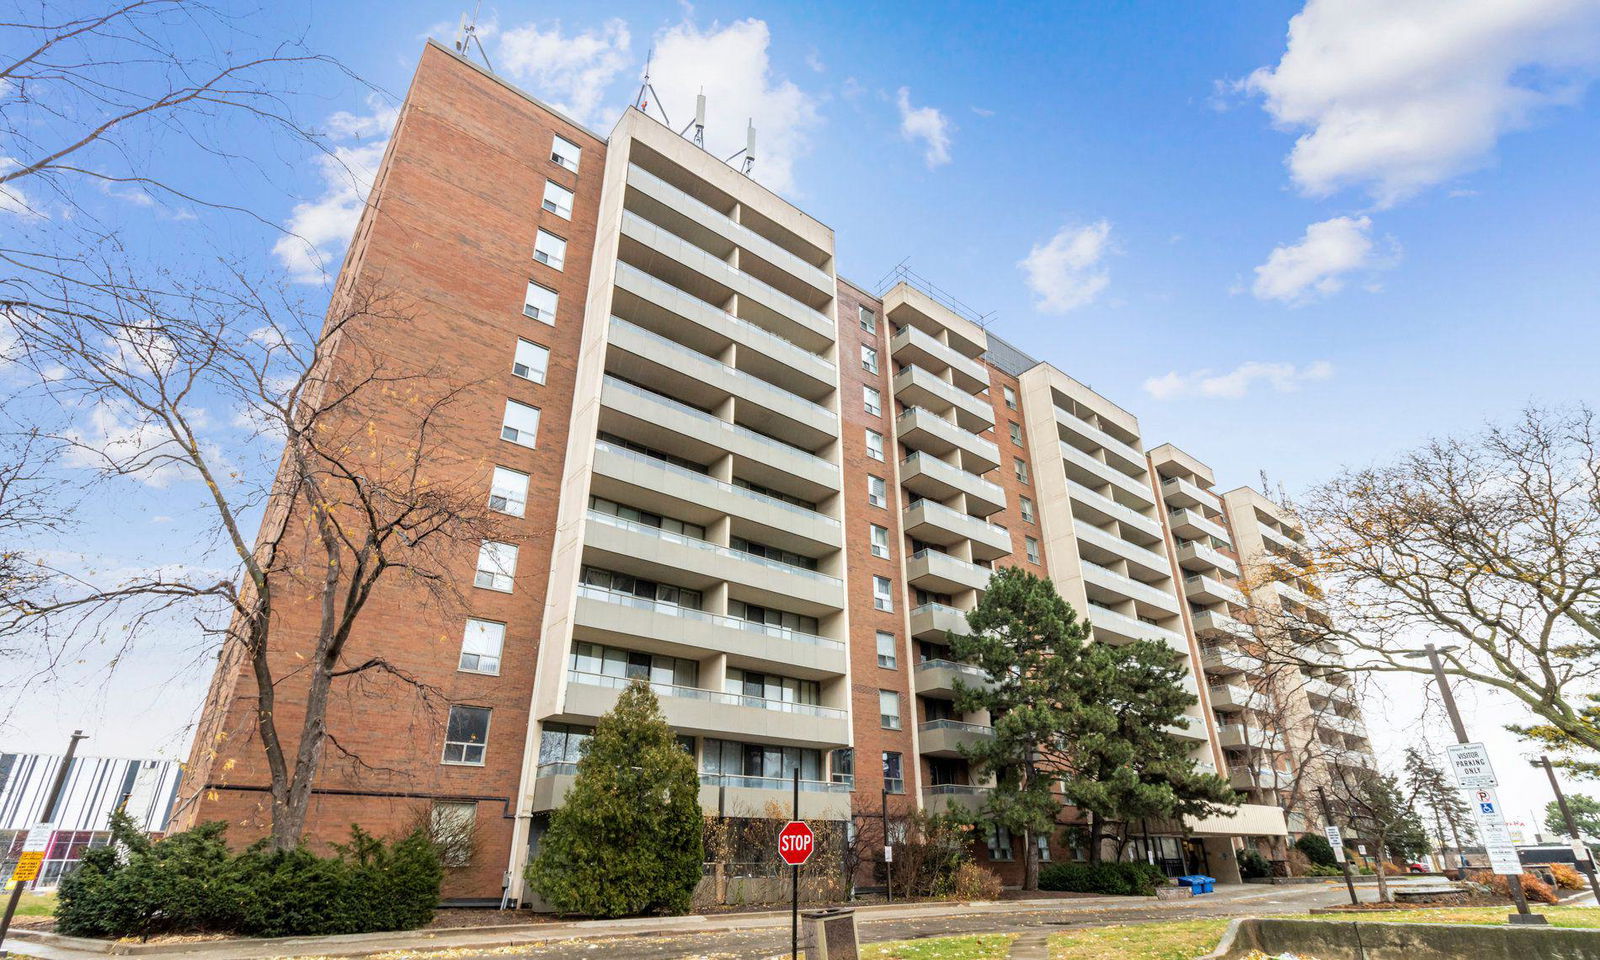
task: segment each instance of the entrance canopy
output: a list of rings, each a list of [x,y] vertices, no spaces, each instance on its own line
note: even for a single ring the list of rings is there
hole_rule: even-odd
[[[1186,821],[1186,825],[1190,834],[1198,837],[1217,836],[1253,836],[1286,837],[1288,832],[1284,811],[1277,806],[1260,804],[1242,804],[1234,812],[1206,818]]]

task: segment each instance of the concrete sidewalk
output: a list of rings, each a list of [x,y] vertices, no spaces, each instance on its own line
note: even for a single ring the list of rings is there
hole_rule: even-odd
[[[106,942],[27,930],[13,930],[4,945],[12,952],[45,960],[102,960],[109,955],[178,960],[263,960],[280,957],[358,957],[393,951],[482,950],[594,938],[664,936],[786,929],[791,919],[788,910],[756,913],[637,918],[438,929],[388,933],[263,939],[233,939],[151,944]],[[855,908],[860,921],[931,920],[943,917],[1024,914],[1049,910],[1063,915],[1168,909],[1181,914],[1195,907],[1222,902],[1244,902],[1285,896],[1282,888],[1236,885],[1219,888],[1215,895],[1187,900],[1158,901],[1153,898],[1100,896],[981,902],[928,902],[909,904],[876,904]]]

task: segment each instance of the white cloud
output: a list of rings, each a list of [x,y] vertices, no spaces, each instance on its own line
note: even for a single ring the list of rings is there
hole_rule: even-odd
[[[191,468],[179,461],[183,452],[170,435],[149,419],[139,417],[127,404],[113,401],[100,401],[90,409],[87,422],[67,432],[68,445],[61,461],[68,467],[102,470],[118,469],[153,488],[162,489],[177,481],[197,476]],[[203,421],[204,412],[195,411]]]
[[[1287,160],[1293,181],[1308,195],[1326,195],[1346,186],[1364,186],[1380,205],[1388,205],[1487,162],[1500,135],[1526,125],[1539,108],[1575,103],[1600,64],[1600,5],[1591,0],[1310,0],[1290,22],[1287,47],[1278,65],[1258,69],[1237,87],[1263,97],[1265,109],[1284,129],[1302,131]]]
[[[342,110],[327,118],[328,135],[335,143],[330,151],[315,158],[324,191],[317,199],[296,204],[286,225],[288,234],[278,239],[272,250],[297,283],[322,283],[356,227],[399,111],[375,96],[369,98],[369,114],[358,116]]]
[[[1311,224],[1297,244],[1275,247],[1265,263],[1255,268],[1256,278],[1251,290],[1258,299],[1279,301],[1297,305],[1336,293],[1343,288],[1347,274],[1355,271],[1376,269],[1384,265],[1374,254],[1374,244],[1369,234],[1371,220],[1367,217],[1352,218],[1345,216]]]
[[[794,192],[793,163],[810,148],[810,132],[821,123],[814,96],[787,80],[778,80],[772,75],[768,51],[772,37],[765,21],[747,19],[703,30],[687,20],[656,35],[651,80],[669,117],[678,128],[693,117],[696,93],[704,92],[707,97],[706,150],[723,158],[745,147],[747,121],[752,119],[757,131],[757,159],[751,175],[778,193]]]
[[[1196,396],[1214,398],[1237,398],[1245,396],[1256,383],[1263,383],[1276,393],[1294,392],[1304,383],[1327,380],[1332,376],[1333,368],[1329,362],[1319,360],[1300,366],[1290,363],[1245,362],[1230,372],[1218,373],[1205,368],[1185,375],[1173,371],[1161,377],[1147,379],[1143,385],[1146,392],[1157,399],[1163,400],[1183,396]]]
[[[910,102],[909,87],[900,87],[897,94],[897,103],[901,120],[900,132],[907,141],[922,141],[924,145],[924,161],[930,169],[950,163],[950,136],[953,126],[947,116],[934,107],[913,108]]]
[[[25,219],[38,219],[44,216],[42,210],[22,188],[12,182],[0,186],[0,213],[13,215]],[[9,171],[22,165],[16,159],[6,156],[0,156],[0,172]]]
[[[590,29],[568,35],[563,33],[559,20],[544,28],[532,23],[505,30],[499,34],[494,61],[496,67],[515,79],[530,84],[533,92],[581,123],[590,124],[600,121],[600,107],[614,79],[630,61],[631,35],[626,21],[613,17],[597,29]]]
[[[1026,275],[1027,286],[1038,296],[1036,308],[1047,313],[1064,313],[1091,302],[1109,284],[1109,271],[1103,267],[1102,260],[1109,248],[1110,222],[1103,220],[1083,226],[1065,225],[1045,245],[1033,245],[1028,256],[1018,263]]]

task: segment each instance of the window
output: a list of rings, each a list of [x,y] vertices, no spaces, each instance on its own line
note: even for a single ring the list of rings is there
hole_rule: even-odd
[[[484,541],[480,546],[474,582],[475,586],[507,593],[512,592],[518,550],[518,546],[490,541]]]
[[[894,669],[897,665],[897,644],[895,634],[878,630],[876,634],[877,660],[879,667]]]
[[[892,584],[888,577],[874,576],[873,581],[874,607],[878,610],[888,612],[893,612],[892,591]]]
[[[864,385],[863,390],[865,411],[870,415],[877,416],[882,416],[882,399],[881,392],[875,388]]]
[[[865,431],[867,452],[870,457],[881,461],[885,459],[884,448],[884,438],[881,433],[869,429]]]
[[[489,505],[492,510],[518,517],[524,516],[529,476],[524,473],[497,466],[493,472]]]
[[[564,266],[564,259],[566,248],[566,240],[540,228],[537,232],[534,253],[534,259],[556,270],[562,270]]]
[[[821,750],[737,742],[706,737],[703,742],[700,760],[702,782],[710,785],[725,783],[729,786],[787,789],[796,770],[801,778],[806,783],[824,782],[824,754]]]
[[[573,192],[552,181],[547,181],[542,204],[544,210],[554,213],[564,218],[571,219],[574,196]]]
[[[483,765],[491,712],[488,708],[452,705],[449,712],[442,762],[446,764],[471,765]]]
[[[1039,541],[1033,537],[1025,537],[1025,549],[1027,558],[1029,562],[1036,564],[1040,563]]]
[[[897,692],[880,690],[880,721],[883,728],[898,731],[901,727],[900,702],[900,696]]]
[[[832,751],[830,764],[831,774],[830,778],[832,782],[853,785],[854,779],[854,757],[852,748],[841,748]]]
[[[1012,839],[1008,829],[998,824],[991,824],[986,835],[986,842],[990,861],[1009,861],[1013,860]]]
[[[1051,858],[1049,842],[1050,838],[1048,834],[1040,834],[1035,837],[1038,853],[1038,860],[1041,862],[1050,862]]]
[[[551,773],[575,774],[575,765],[582,757],[584,747],[592,736],[594,728],[560,723],[547,723],[542,727],[538,760],[540,774]]]
[[[477,802],[434,801],[430,815],[430,835],[440,852],[442,865],[448,867],[462,867],[470,864],[473,852]]]
[[[1026,522],[1031,523],[1035,523],[1034,503],[1029,497],[1019,497],[1019,508],[1022,519]]]
[[[878,362],[878,351],[874,348],[863,344],[861,347],[861,361],[863,369],[876,375],[879,371]]]
[[[882,752],[882,763],[884,787],[887,792],[893,794],[902,794],[906,792],[900,752],[886,752]]]
[[[467,619],[458,666],[459,671],[494,675],[499,674],[505,627],[502,623],[476,619]]]
[[[801,679],[737,668],[728,668],[724,681],[726,693],[741,697],[744,704],[775,709],[788,709],[785,705],[792,703],[815,705],[820,705],[820,683],[815,680]],[[685,661],[692,664],[696,661]]]
[[[530,280],[525,293],[524,315],[534,319],[554,326],[559,297],[556,292],[531,281]]]
[[[636,651],[583,641],[574,641],[569,656],[569,680],[577,683],[620,687],[633,680],[643,680],[657,688],[657,692],[669,694],[672,687],[696,688],[698,681],[698,662],[690,659]]]
[[[545,383],[549,354],[549,350],[542,346],[519,338],[515,350],[513,369],[513,375],[541,384]]]
[[[540,413],[538,408],[507,400],[501,435],[502,439],[530,448],[536,448]]]
[[[1029,483],[1029,474],[1026,462],[1020,458],[1014,458],[1014,470],[1015,476],[1018,482],[1025,485]]]
[[[882,478],[869,475],[868,480],[868,498],[871,505],[878,507],[887,507],[886,481]]]
[[[1022,430],[1020,426],[1017,422],[1008,422],[1008,427],[1011,440],[1014,445],[1020,447],[1024,446],[1023,439]]]
[[[876,329],[876,317],[875,312],[863,305],[858,305],[858,316],[861,329],[869,333],[875,333]]]
[[[870,534],[871,552],[873,556],[886,559],[890,558],[889,537],[889,532],[887,528],[873,523],[870,527]]]
[[[1013,410],[1017,410],[1017,396],[1015,390],[1008,385],[1003,385],[1002,387],[1005,406],[1009,409]]]
[[[581,158],[581,148],[559,136],[554,136],[551,153],[551,160],[563,167],[574,172],[578,171]]]

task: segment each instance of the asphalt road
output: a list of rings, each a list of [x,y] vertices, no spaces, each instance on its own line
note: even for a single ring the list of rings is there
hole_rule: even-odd
[[[1126,907],[1074,907],[1071,900],[1063,900],[1060,907],[1005,913],[977,913],[936,917],[861,921],[858,926],[859,939],[866,943],[973,933],[1055,931],[1092,926],[1213,917],[1305,912],[1308,908],[1343,902],[1348,897],[1342,886],[1321,885],[1231,888],[1206,897],[1167,902],[1135,901]],[[618,957],[641,960],[753,960],[788,955],[789,934],[786,928],[687,935],[624,937],[561,942],[476,954],[468,950],[451,950],[451,960],[481,956],[487,960],[522,958],[529,960],[564,960]],[[1375,890],[1358,890],[1364,900],[1374,899]]]

